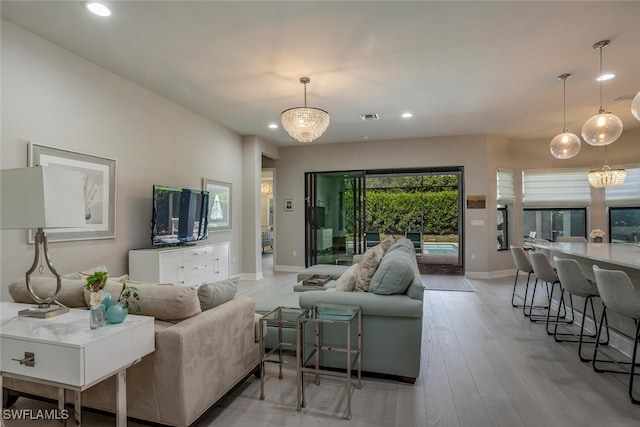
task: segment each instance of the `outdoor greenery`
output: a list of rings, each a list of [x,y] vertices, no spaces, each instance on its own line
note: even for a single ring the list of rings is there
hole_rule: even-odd
[[[458,241],[458,179],[456,175],[410,176],[374,177],[368,177],[366,181],[366,203],[365,222],[367,230],[375,230],[385,235],[404,236],[405,231],[418,231],[422,230],[426,241]],[[352,198],[348,191],[345,197],[347,212],[353,212]],[[347,232],[354,230],[353,218],[347,218]]]
[[[385,234],[403,235],[407,231],[416,231],[423,230],[424,234],[442,235],[458,233],[458,192],[449,190],[434,193],[426,192],[419,193],[399,192],[387,192],[375,190],[367,191],[366,219],[367,229],[377,230]]]

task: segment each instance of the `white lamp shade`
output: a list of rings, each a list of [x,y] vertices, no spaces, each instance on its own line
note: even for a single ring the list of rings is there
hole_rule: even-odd
[[[0,223],[2,229],[64,228],[78,228],[85,227],[83,177],[81,173],[60,168],[39,166],[26,168],[4,170],[0,171],[1,203],[1,210]]]

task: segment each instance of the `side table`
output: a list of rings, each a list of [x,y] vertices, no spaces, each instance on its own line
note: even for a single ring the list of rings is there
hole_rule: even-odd
[[[93,330],[89,326],[89,310],[70,309],[68,313],[46,319],[41,319],[17,316],[18,311],[31,305],[1,302],[0,310],[3,314],[0,329],[0,377],[8,377],[58,387],[58,409],[62,415],[65,403],[65,389],[74,390],[74,415],[69,418],[81,426],[81,392],[116,374],[116,426],[123,427],[127,426],[126,409],[126,369],[137,362],[144,356],[155,351],[154,318],[146,316],[128,315],[123,323],[104,326]]]
[[[279,306],[270,312],[261,317],[259,322],[259,338],[262,355],[260,362],[261,394],[259,399],[264,400],[265,363],[267,362],[279,364],[279,379],[283,379],[282,368],[284,363],[283,354],[283,350],[297,350],[297,345],[292,343],[283,342],[282,331],[283,326],[296,327],[298,318],[303,311],[301,308]],[[277,326],[278,336],[276,345],[268,351],[265,348],[264,332],[268,325]],[[299,353],[296,353],[296,360],[297,362]]]
[[[298,384],[298,410],[306,406],[304,388],[304,372],[315,374],[315,382],[318,386],[320,374],[340,377],[344,377],[347,397],[347,419],[351,419],[351,400],[352,370],[355,365],[357,372],[357,388],[361,390],[362,324],[361,308],[357,306],[332,304],[317,304],[304,310],[297,319],[297,348],[298,372],[297,376]],[[321,351],[331,351],[344,352],[346,359],[346,372],[339,372],[321,369],[319,365],[319,359]],[[322,346],[321,328],[322,324],[341,326],[345,328],[346,335],[344,347],[328,346]],[[314,335],[313,344],[308,352],[306,348],[305,331],[307,323],[312,323]],[[354,349],[352,339],[354,324],[356,328],[356,344]],[[313,368],[307,365],[313,359],[314,363]]]

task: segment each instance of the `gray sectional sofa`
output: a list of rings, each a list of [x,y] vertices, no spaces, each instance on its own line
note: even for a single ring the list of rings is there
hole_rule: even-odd
[[[356,305],[362,308],[363,332],[362,371],[395,376],[407,382],[414,382],[419,375],[421,363],[421,347],[423,316],[423,299],[424,289],[418,268],[412,241],[405,239],[400,239],[385,250],[379,246],[368,250],[363,256],[359,263],[365,263],[372,258],[379,258],[375,269],[366,273],[370,275],[368,290],[347,292],[338,290],[343,282],[348,280],[343,276],[350,273],[348,267],[328,265],[328,266],[316,265],[300,273],[298,279],[301,280],[313,274],[328,274],[337,279],[337,287],[321,291],[280,293],[257,303],[257,311],[262,314],[279,305],[307,307],[320,303]],[[344,329],[323,329],[323,345],[336,346],[344,342]],[[343,355],[330,352],[322,355],[321,364],[326,367],[344,368],[346,363]],[[294,331],[290,330],[284,339],[294,340]],[[369,254],[373,249],[378,251],[377,257]],[[275,337],[270,332],[267,337]]]

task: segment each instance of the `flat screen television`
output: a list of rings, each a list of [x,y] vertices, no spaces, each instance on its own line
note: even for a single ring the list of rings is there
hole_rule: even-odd
[[[153,185],[152,245],[185,245],[189,243],[207,238],[209,195],[206,191],[182,188],[178,188],[159,185]]]

